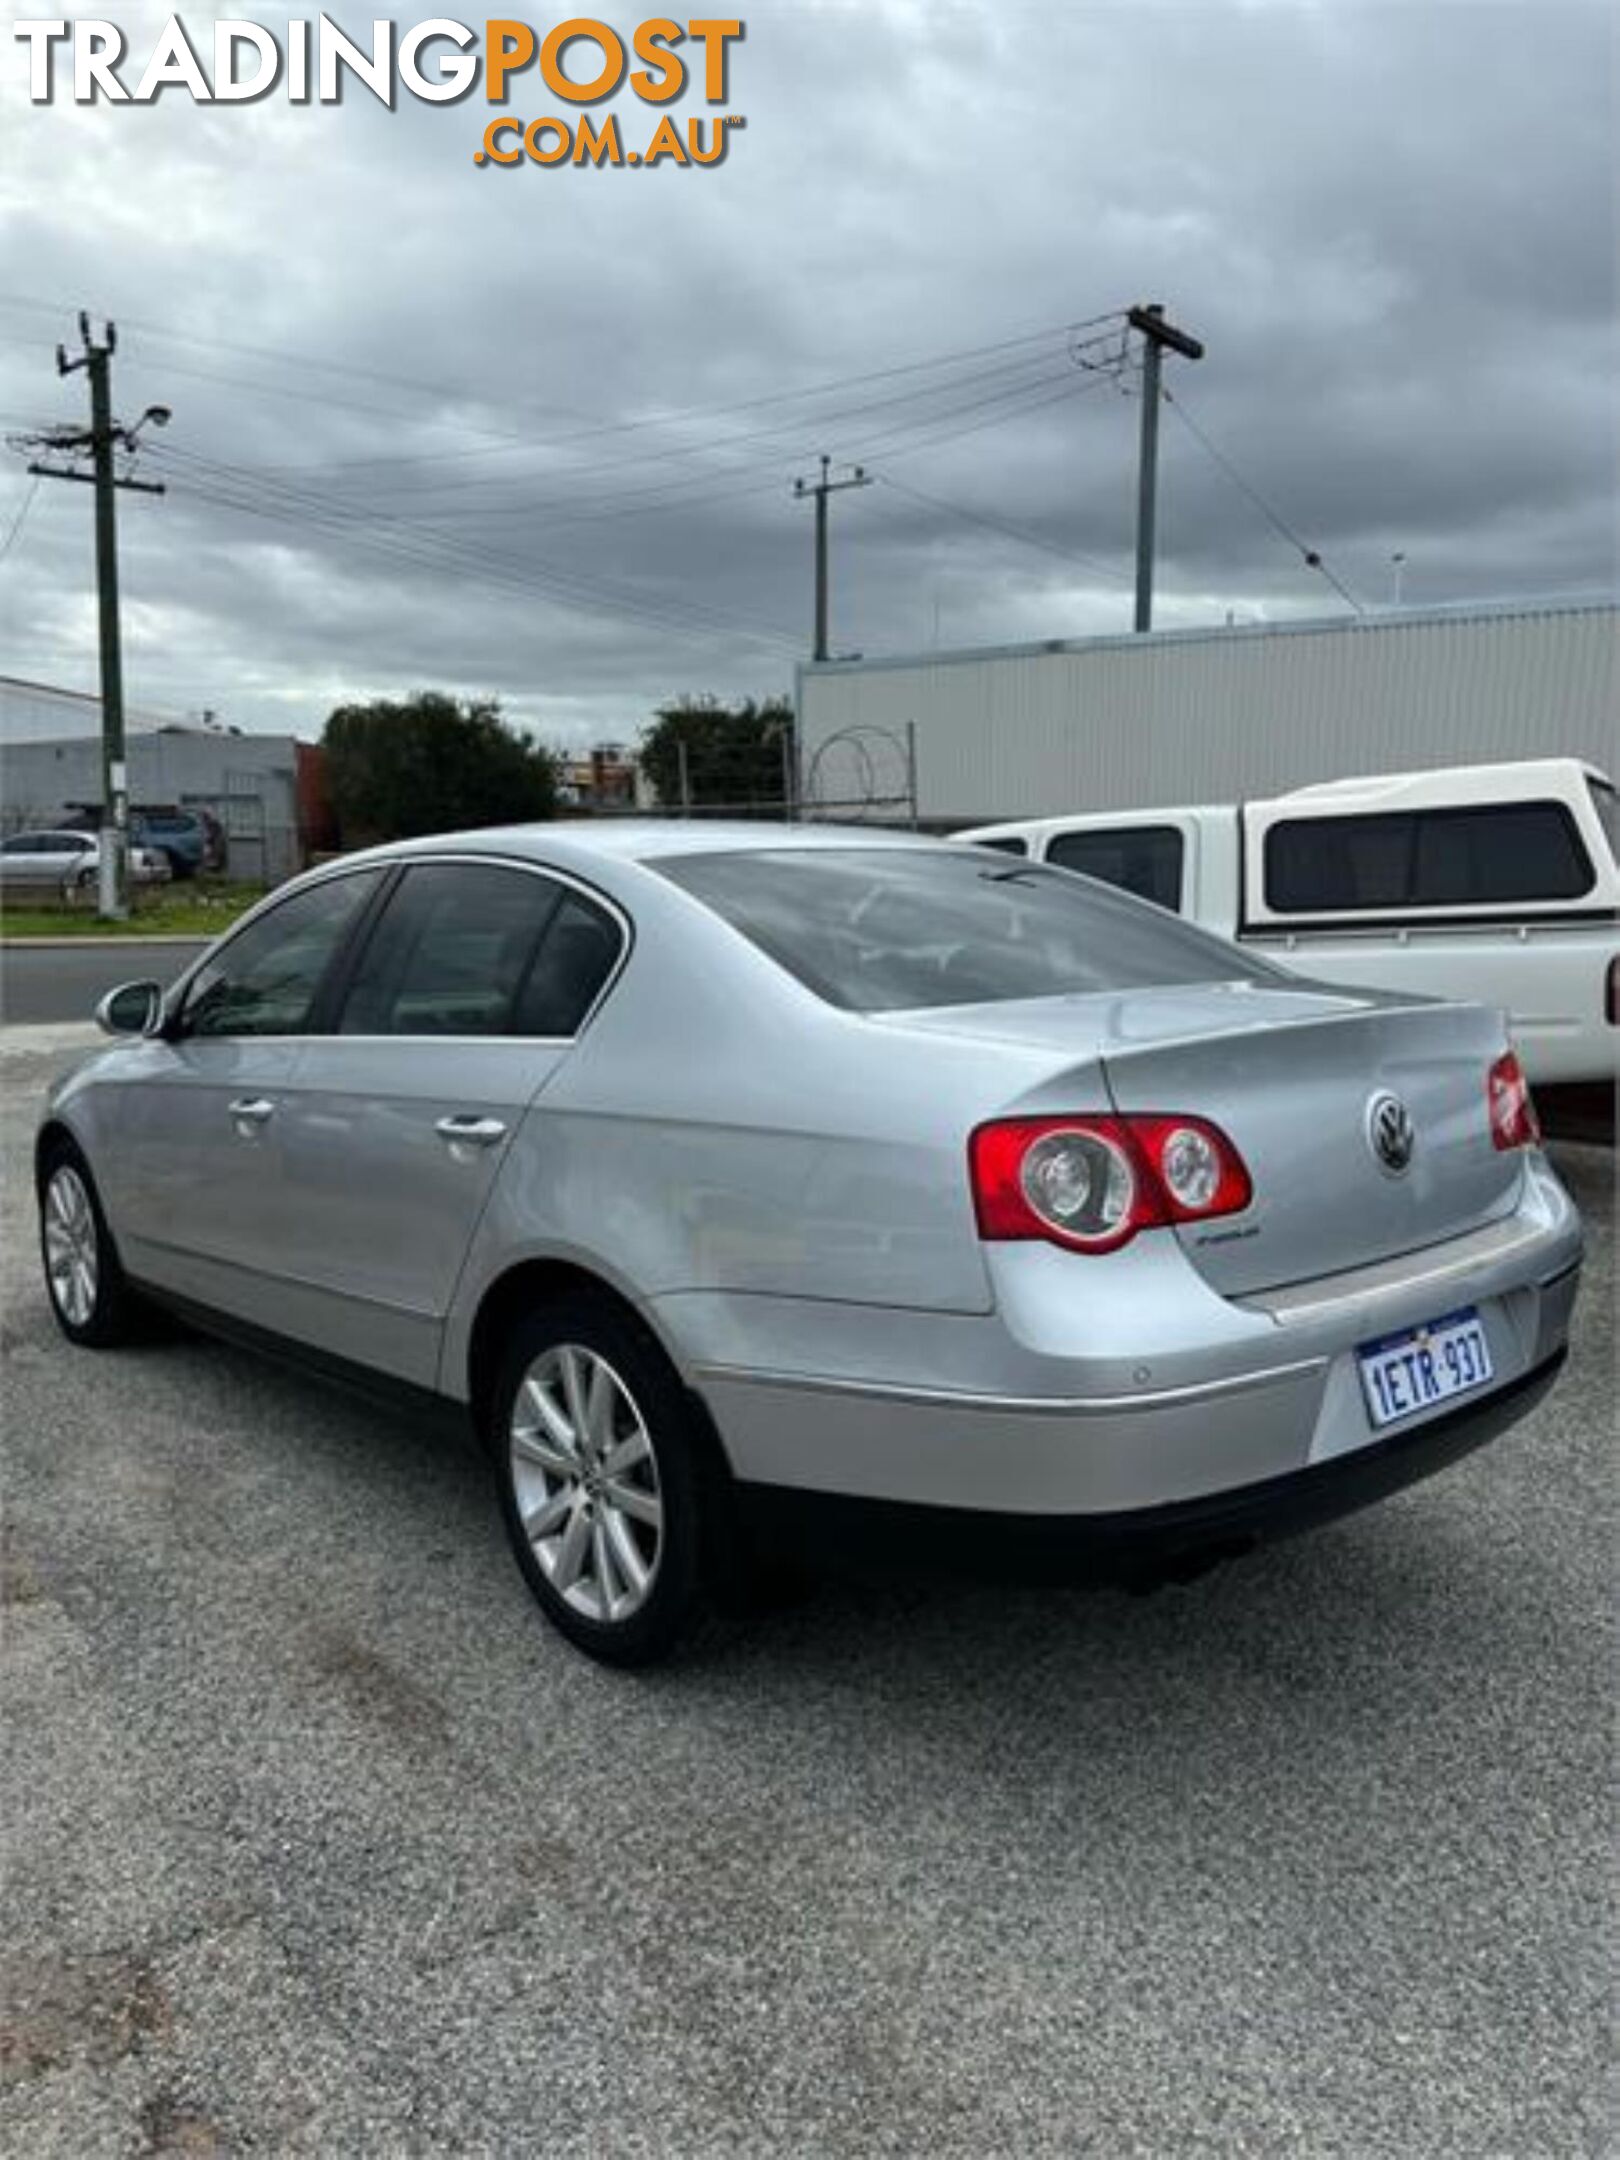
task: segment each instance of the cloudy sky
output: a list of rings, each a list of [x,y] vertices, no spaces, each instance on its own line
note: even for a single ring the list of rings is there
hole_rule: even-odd
[[[78,420],[85,378],[56,379],[52,353],[83,305],[117,320],[116,407],[126,420],[162,400],[175,416],[140,464],[169,494],[121,497],[128,695],[135,706],[315,734],[334,702],[428,685],[490,695],[555,742],[629,738],[668,693],[786,691],[809,639],[812,517],[790,485],[821,454],[865,461],[876,482],[834,500],[834,647],[871,654],[1128,628],[1139,396],[1116,311],[1154,299],[1207,342],[1202,363],[1169,362],[1161,465],[1159,621],[1178,625],[1339,610],[1388,603],[1400,552],[1408,603],[1611,589],[1616,581],[1616,22],[1607,0],[1320,0],[1316,6],[981,0],[757,0],[732,59],[730,110],[747,116],[723,165],[687,171],[474,166],[486,105],[418,103],[196,105],[176,90],[145,106],[30,105],[21,44],[0,58],[0,430]],[[96,682],[89,490],[29,480],[14,449],[0,453],[0,672],[87,689]],[[140,75],[165,10],[112,6]],[[625,93],[612,102],[628,143],[646,140],[658,115]],[[559,108],[530,75],[507,109],[525,120]]]

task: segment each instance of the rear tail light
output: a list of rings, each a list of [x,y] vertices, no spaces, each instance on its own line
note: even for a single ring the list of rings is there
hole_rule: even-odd
[[[1116,1250],[1142,1229],[1183,1221],[1202,1220],[1242,1210],[1253,1196],[1248,1172],[1232,1143],[1217,1127],[1193,1116],[1136,1115],[1002,1120],[978,1128],[969,1140],[970,1171],[979,1235],[989,1241],[1040,1239],[1092,1253]]]
[[[1505,1151],[1538,1144],[1542,1135],[1528,1083],[1516,1055],[1509,1050],[1490,1067],[1487,1082],[1487,1095],[1492,1136],[1496,1150]]]
[[[1165,1116],[1134,1116],[1125,1121],[1136,1138],[1164,1192],[1171,1220],[1195,1220],[1241,1212],[1252,1200],[1252,1185],[1247,1168],[1232,1142],[1217,1127],[1200,1119]]]

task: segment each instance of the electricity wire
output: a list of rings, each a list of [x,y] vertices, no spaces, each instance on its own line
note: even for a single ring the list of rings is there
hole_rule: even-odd
[[[0,546],[0,562],[4,561],[17,541],[41,485],[41,476],[35,475],[26,490],[19,508]]]
[[[1061,560],[1087,569],[1100,576],[1130,584],[1130,575],[1121,569],[1057,544],[1030,530],[895,479],[892,474],[880,473],[873,476],[882,484],[915,501],[1047,553]]]
[[[1289,545],[1299,553],[1307,567],[1319,572],[1353,611],[1359,616],[1366,612],[1362,603],[1342,582],[1316,549],[1303,540],[1242,475],[1196,422],[1180,398],[1165,388],[1160,393],[1185,427],[1225,476]]]

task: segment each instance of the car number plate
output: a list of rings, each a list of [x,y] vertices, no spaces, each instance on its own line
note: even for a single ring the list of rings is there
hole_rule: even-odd
[[[1373,1425],[1382,1429],[1487,1384],[1494,1374],[1484,1329],[1476,1308],[1469,1307],[1359,1348],[1358,1359],[1362,1386]]]

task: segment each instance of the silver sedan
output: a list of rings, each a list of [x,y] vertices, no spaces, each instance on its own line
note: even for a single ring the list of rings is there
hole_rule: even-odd
[[[96,886],[101,854],[99,835],[81,829],[22,831],[0,842],[0,893],[16,896],[45,894],[65,900],[88,894]],[[132,844],[127,849],[128,871],[133,884],[165,883],[172,876],[168,860],[159,850]]]
[[[87,1347],[124,1341],[155,1304],[368,1383],[467,1412],[488,1445],[517,1562],[550,1619],[593,1656],[628,1663],[662,1654],[715,1586],[734,1588],[762,1553],[934,1545],[1018,1566],[1171,1575],[1410,1483],[1514,1422],[1551,1384],[1561,1363],[1582,1250],[1578,1217],[1540,1148],[1532,1103],[1497,1012],[1308,983],[1087,878],[929,839],[851,829],[621,823],[512,827],[352,856],[275,893],[164,993],[134,983],[103,1001],[102,1024],[119,1038],[55,1088],[37,1138],[46,1283],[63,1331]]]

